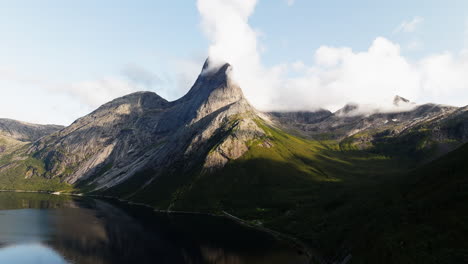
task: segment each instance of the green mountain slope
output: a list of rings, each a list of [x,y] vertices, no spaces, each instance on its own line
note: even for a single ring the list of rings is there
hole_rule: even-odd
[[[300,238],[321,254],[330,263],[351,258],[354,263],[451,263],[466,259],[464,236],[468,233],[465,227],[466,214],[462,212],[467,186],[464,176],[467,171],[464,161],[468,150],[465,146],[414,171],[409,171],[468,141],[468,109],[432,105],[424,105],[410,112],[364,116],[344,116],[324,111],[317,113],[291,113],[270,115],[256,111],[244,97],[240,87],[230,79],[231,66],[227,64],[212,72],[207,62],[191,90],[179,100],[170,102],[151,92],[139,92],[115,99],[76,121],[68,127],[30,143],[0,138],[0,189],[72,192],[111,196],[150,205],[161,210],[202,212],[234,215],[250,222]]]
[[[468,198],[468,143],[456,150],[412,172],[399,180],[385,199],[381,200],[381,207],[377,208],[372,220],[361,231],[360,239],[355,241],[354,251],[360,260],[355,263],[468,263],[468,241],[466,237],[468,233],[468,214],[466,208],[466,202]]]
[[[158,208],[185,211],[198,211],[216,213],[226,212],[257,224],[299,237],[327,256],[334,256],[344,241],[348,241],[353,229],[360,226],[362,212],[368,213],[374,208],[376,199],[381,193],[374,187],[384,182],[389,182],[398,175],[403,175],[405,169],[398,166],[399,160],[356,149],[342,149],[336,141],[316,141],[304,139],[288,134],[277,128],[268,125],[263,121],[257,120],[259,127],[266,132],[266,137],[250,142],[248,151],[240,158],[230,162],[221,170],[211,173],[204,172],[200,170],[189,174],[171,174],[163,175],[139,192],[126,198],[139,202],[149,203]]]
[[[464,203],[468,198],[464,186],[468,186],[467,145],[419,169],[408,174],[406,163],[410,163],[411,159],[392,158],[361,150],[345,147],[333,141],[312,141],[293,136],[258,120],[259,127],[266,131],[266,138],[250,144],[248,152],[239,159],[231,162],[222,170],[214,173],[197,173],[181,175],[182,179],[175,184],[173,175],[164,176],[129,199],[149,203],[156,207],[182,211],[227,212],[257,224],[299,237],[321,253],[329,261],[339,261],[352,254],[352,263],[421,263],[451,263],[466,259],[465,243],[467,213],[463,213]],[[158,199],[155,194],[163,190],[170,199]],[[266,141],[270,148],[261,147]]]

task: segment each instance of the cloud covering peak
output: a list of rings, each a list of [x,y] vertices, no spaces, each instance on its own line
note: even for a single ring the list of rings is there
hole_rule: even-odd
[[[220,63],[229,62],[233,67],[233,78],[238,82],[253,105],[262,110],[312,110],[320,108],[335,110],[350,102],[388,108],[392,107],[392,100],[397,93],[418,103],[433,102],[457,105],[468,105],[468,79],[465,74],[468,70],[468,57],[464,51],[457,54],[446,52],[427,56],[417,61],[413,61],[402,55],[400,45],[384,37],[377,37],[365,51],[355,51],[347,47],[320,46],[314,53],[314,61],[297,61],[291,64],[286,63],[270,67],[265,66],[262,62],[258,35],[249,24],[249,17],[253,14],[257,0],[197,0],[197,6],[202,18],[202,27],[210,42],[208,51],[210,58]],[[400,29],[407,32],[413,31],[423,20],[418,17],[406,24]]]

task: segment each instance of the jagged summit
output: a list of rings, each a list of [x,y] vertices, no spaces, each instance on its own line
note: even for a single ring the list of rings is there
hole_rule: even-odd
[[[232,67],[229,63],[225,63],[218,67],[212,68],[209,64],[209,59],[207,59],[200,74],[195,83],[186,95],[174,102],[180,110],[179,109],[180,114],[185,120],[189,119],[198,120],[222,108],[235,104],[242,105],[240,111],[247,111],[252,108],[245,98],[241,89],[238,84],[233,81],[231,77],[231,73]]]
[[[336,111],[334,114],[338,116],[342,116],[351,114],[353,112],[357,111],[359,107],[359,105],[355,103],[348,103],[342,108]]]
[[[217,66],[213,68],[210,63],[208,58],[205,62],[201,72],[196,81],[192,87],[186,95],[179,99],[181,101],[186,101],[194,97],[203,97],[207,98],[214,92],[218,91],[222,91],[226,95],[217,99],[221,99],[231,97],[239,99],[243,97],[242,91],[238,85],[234,83],[230,76],[231,71],[232,67],[229,63],[225,63],[221,66]]]
[[[214,74],[218,72],[223,68],[227,68],[231,67],[230,63],[226,62],[227,61],[215,60],[210,57],[208,57],[205,61],[202,68],[201,75],[207,75]]]
[[[393,105],[395,106],[399,106],[411,104],[410,100],[407,99],[398,95],[396,95],[393,100]]]
[[[210,69],[208,59],[196,81],[187,94],[178,100],[169,102],[153,92],[137,92],[113,100],[103,105],[91,113],[79,119],[59,132],[41,139],[29,147],[27,154],[45,162],[45,175],[52,177],[58,176],[67,183],[91,184],[103,190],[119,184],[143,170],[150,170],[153,178],[164,170],[183,169],[173,164],[184,162],[184,167],[191,168],[202,165],[206,169],[223,167],[229,160],[239,158],[247,149],[247,142],[263,137],[264,133],[256,124],[257,112],[245,99],[241,89],[230,77],[231,66],[226,63],[217,68]]]

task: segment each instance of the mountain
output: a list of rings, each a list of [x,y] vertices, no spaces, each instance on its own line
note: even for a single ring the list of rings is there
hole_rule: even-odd
[[[416,105],[404,98],[396,96],[393,101],[395,108],[384,111],[359,112],[360,106],[355,104],[349,104],[332,114],[325,115],[320,121],[290,118],[294,113],[278,118],[273,114],[273,120],[284,129],[295,131],[302,136],[318,140],[338,140],[342,147],[372,150],[385,155],[396,155],[405,150],[405,155],[418,154],[421,161],[449,152],[468,139],[468,125],[467,121],[468,111],[467,107],[462,108],[433,104]]]
[[[65,127],[56,125],[41,125],[28,123],[9,119],[0,118],[0,135],[9,137],[16,140],[26,142],[31,142],[35,141],[40,138],[53,133]]]
[[[386,235],[392,228],[381,224],[401,213],[396,201],[414,202],[400,198],[400,193],[414,181],[425,173],[411,173],[444,157],[468,141],[468,107],[461,108],[434,104],[415,105],[405,98],[395,96],[392,109],[364,111],[365,105],[350,104],[333,113],[327,110],[259,113],[245,98],[241,89],[230,77],[232,68],[228,63],[214,69],[207,60],[192,88],[180,99],[170,102],[151,92],[138,92],[121,97],[105,104],[67,127],[19,145],[0,157],[0,189],[57,191],[62,192],[111,196],[149,205],[161,210],[186,211],[236,215],[250,223],[274,229],[299,238],[315,249],[314,257],[323,262],[339,262],[353,254],[353,259],[364,260],[380,253],[385,254],[386,242],[378,239],[379,234]],[[372,251],[366,252],[360,237],[378,241]],[[442,172],[434,170],[434,177],[427,180],[429,188],[436,188],[440,182],[434,181]],[[422,190],[417,199],[425,199],[431,195]],[[448,177],[446,183],[455,186],[458,180]],[[440,197],[453,190],[438,189]],[[412,249],[408,254],[419,254],[419,249]],[[431,259],[436,259],[444,254],[439,252]]]
[[[24,122],[8,119],[4,119],[0,118],[0,157],[30,142],[34,142],[40,138],[53,133],[63,128],[63,126],[53,125],[44,125],[32,124]]]
[[[415,103],[409,102],[411,101],[407,99],[398,95],[396,95],[393,100],[393,105],[397,107],[401,107],[402,106],[414,104]]]
[[[468,262],[466,232],[468,217],[465,204],[468,198],[468,193],[466,189],[468,185],[468,143],[455,150],[409,173],[400,179],[390,194],[379,202],[382,206],[375,210],[370,221],[359,230],[359,238],[353,241],[354,251],[359,258],[358,263],[430,263],[464,263]]]
[[[210,69],[208,59],[198,79],[188,93],[177,101],[169,102],[152,92],[139,92],[116,99],[100,107],[92,113],[77,120],[71,125],[58,132],[42,138],[30,145],[22,155],[43,163],[40,169],[35,170],[39,176],[56,179],[63,183],[77,185],[89,191],[109,192],[117,189],[118,185],[135,186],[129,191],[134,192],[151,182],[162,174],[176,170],[180,173],[197,169],[207,171],[223,167],[228,161],[236,159],[247,151],[247,143],[266,136],[264,132],[256,123],[258,117],[257,112],[245,99],[241,90],[230,78],[231,65],[226,64],[216,69]],[[139,182],[127,184],[128,180]]]

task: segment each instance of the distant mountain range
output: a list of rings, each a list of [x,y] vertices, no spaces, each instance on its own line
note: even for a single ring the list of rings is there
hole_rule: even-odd
[[[258,112],[245,98],[240,87],[230,79],[231,66],[227,64],[212,70],[207,61],[194,85],[186,95],[172,103],[151,92],[139,92],[115,99],[76,121],[68,127],[36,125],[0,118],[0,190],[43,190],[112,196],[145,203],[160,209],[219,213],[228,212],[248,220],[302,238],[322,255],[316,258],[326,263],[351,257],[365,263],[410,263],[413,256],[424,253],[424,248],[407,246],[404,233],[397,241],[380,239],[378,234],[389,234],[383,226],[370,219],[387,219],[401,213],[400,205],[385,205],[396,200],[419,207],[415,201],[408,201],[413,191],[399,188],[420,181],[414,188],[420,193],[414,199],[435,201],[429,194],[432,190],[442,197],[445,192],[452,192],[459,180],[465,182],[466,170],[459,172],[468,158],[463,155],[468,139],[468,107],[456,107],[433,104],[417,105],[400,96],[394,97],[392,109],[370,111],[361,105],[350,104],[333,113],[327,110],[295,112]],[[460,260],[467,252],[454,245],[453,252],[439,251],[424,257],[426,263],[441,263],[440,259]],[[366,252],[362,247],[364,239],[374,239],[380,243]],[[439,226],[446,222],[428,221],[429,230],[442,232]],[[424,222],[409,222],[407,228],[415,228]],[[453,213],[451,221],[467,215]],[[438,238],[437,243],[446,243],[449,238]],[[453,187],[437,190],[443,183]],[[425,202],[419,206],[430,208],[431,204]],[[427,238],[421,237],[420,243],[429,243]],[[459,198],[467,201],[463,190]],[[461,258],[448,258],[453,253]],[[390,241],[398,245],[384,245]],[[425,177],[426,171],[434,175]]]

